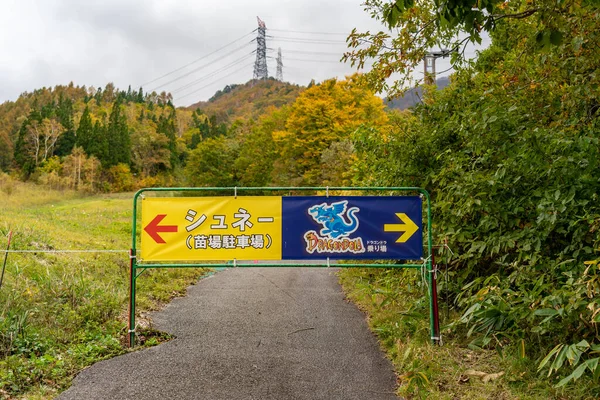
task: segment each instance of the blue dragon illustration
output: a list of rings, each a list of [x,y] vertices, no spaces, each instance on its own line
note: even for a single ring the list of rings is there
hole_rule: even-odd
[[[323,225],[323,229],[320,230],[320,234],[335,239],[341,236],[348,236],[357,230],[359,225],[358,218],[354,215],[361,210],[357,207],[353,207],[347,210],[347,215],[350,220],[349,224],[342,216],[346,211],[348,200],[344,200],[339,202],[331,203],[331,205],[324,203],[312,207],[307,210],[315,221]]]

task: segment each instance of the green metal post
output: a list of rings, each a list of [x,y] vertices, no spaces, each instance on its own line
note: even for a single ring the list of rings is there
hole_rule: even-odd
[[[426,200],[427,210],[427,225],[428,229],[427,242],[427,257],[425,265],[427,269],[427,274],[429,297],[430,330],[431,338],[433,344],[437,344],[439,340],[438,334],[435,329],[437,317],[435,314],[436,310],[434,306],[434,287],[433,283],[434,277],[433,265],[432,242],[432,228],[431,205],[429,193],[425,190],[419,190],[424,196]]]
[[[135,305],[136,283],[136,259],[135,254],[133,248],[130,251],[130,288],[129,311],[129,326],[128,330],[129,336],[129,347],[131,348],[135,346]]]
[[[136,297],[137,265],[137,252],[136,247],[137,225],[137,205],[138,197],[141,195],[142,191],[138,191],[134,196],[133,204],[132,227],[132,243],[130,251],[130,288],[129,311],[129,326],[128,330],[129,338],[129,347],[135,347],[135,329],[136,323],[135,318],[136,312],[135,301]]]

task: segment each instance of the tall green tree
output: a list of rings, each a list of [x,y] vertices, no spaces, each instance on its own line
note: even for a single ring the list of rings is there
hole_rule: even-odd
[[[80,119],[78,127],[76,133],[76,145],[83,148],[83,149],[87,154],[91,154],[91,148],[93,147],[94,131],[93,133],[94,128],[88,104],[86,106]]]
[[[247,136],[240,138],[240,144],[234,166],[235,170],[239,176],[239,184],[243,186],[268,186],[272,179],[271,174],[274,167],[274,163],[278,156],[277,146],[273,138],[273,132],[285,129],[285,123],[289,114],[289,109],[285,107],[279,110],[275,110],[261,118],[258,123],[253,125],[250,132]]]
[[[121,96],[117,96],[116,100],[114,101],[111,113],[106,128],[106,133],[108,149],[108,153],[105,158],[104,166],[109,167],[120,163],[129,164],[131,159],[131,145],[130,134],[125,115],[123,114],[122,105],[122,100]]]
[[[59,156],[65,156],[71,152],[76,143],[76,137],[73,119],[73,100],[65,95],[61,91],[55,112],[58,122],[66,129],[57,142],[56,147],[55,154]]]

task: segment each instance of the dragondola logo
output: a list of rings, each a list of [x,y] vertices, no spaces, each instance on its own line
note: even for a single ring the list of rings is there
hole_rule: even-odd
[[[329,204],[323,203],[310,207],[308,212],[315,221],[323,226],[318,233],[312,230],[305,233],[304,237],[306,244],[306,249],[308,253],[312,254],[316,251],[318,253],[365,253],[365,247],[361,237],[355,238],[348,237],[357,230],[359,226],[359,221],[356,215],[360,210],[358,207],[352,207],[347,210],[347,199]],[[345,221],[347,216],[349,222]]]

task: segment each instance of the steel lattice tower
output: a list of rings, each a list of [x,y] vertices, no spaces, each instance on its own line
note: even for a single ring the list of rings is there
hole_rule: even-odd
[[[276,79],[280,81],[283,81],[283,65],[281,52],[281,48],[278,48],[277,65],[276,75]]]
[[[258,23],[257,47],[256,54],[256,59],[254,67],[254,74],[253,79],[255,80],[268,78],[268,74],[266,54],[266,26],[264,21],[257,17]]]

